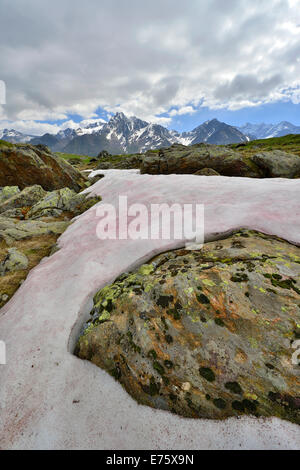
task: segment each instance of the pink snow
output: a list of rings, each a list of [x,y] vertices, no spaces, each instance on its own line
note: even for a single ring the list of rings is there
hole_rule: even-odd
[[[78,359],[72,353],[78,333],[92,306],[92,298],[96,291],[113,280],[121,273],[129,270],[150,259],[157,253],[185,245],[185,241],[147,240],[99,240],[96,235],[96,227],[99,221],[95,211],[101,202],[76,219],[59,240],[60,250],[54,255],[45,259],[34,269],[12,299],[0,312],[0,340],[5,341],[7,349],[7,365],[0,365],[0,448],[51,449],[300,449],[300,427],[278,419],[232,418],[224,421],[196,420],[184,419],[166,412],[138,405],[112,377],[89,362]],[[128,195],[128,203],[144,203],[148,207],[153,203],[205,203],[205,232],[207,241],[239,227],[255,229],[281,237],[300,245],[300,180],[211,177],[187,175],[140,175],[135,171],[102,170],[105,177],[90,188],[91,194],[101,194],[103,202],[118,206],[118,195]]]

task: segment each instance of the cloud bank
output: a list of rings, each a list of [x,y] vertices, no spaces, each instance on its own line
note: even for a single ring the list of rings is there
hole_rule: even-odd
[[[52,122],[69,120],[71,115],[79,115],[83,119],[95,119],[99,107],[110,113],[118,111],[167,125],[173,116],[193,113],[201,106],[217,109],[224,108],[233,110],[278,101],[300,102],[300,4],[298,0],[213,0],[200,1],[158,0],[143,2],[136,0],[112,0],[108,2],[68,0],[39,1],[35,0],[2,0],[0,7],[0,35],[1,79],[6,82],[7,104],[0,109],[0,126],[10,122],[20,126],[51,131],[59,125]],[[35,121],[50,121],[41,124]]]

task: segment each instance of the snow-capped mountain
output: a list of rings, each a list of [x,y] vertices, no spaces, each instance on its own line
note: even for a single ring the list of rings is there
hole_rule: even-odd
[[[278,124],[264,124],[266,123],[255,124],[247,123],[243,126],[236,128],[241,132],[250,136],[251,136],[251,139],[265,139],[275,137],[279,137],[284,136],[290,134],[300,134],[300,126],[296,126],[287,121],[283,121]]]
[[[216,119],[205,122],[191,131],[183,133],[181,137],[182,143],[185,143],[185,145],[191,145],[204,142],[211,144],[223,145],[227,144],[244,142],[250,139],[243,133],[236,128],[219,121]]]
[[[150,149],[156,149],[169,146],[175,143],[180,143],[187,145],[203,142],[218,144],[224,144],[242,142],[248,140],[242,133],[233,127],[214,119],[206,122],[191,131],[181,134],[174,130],[170,130],[160,125],[144,121],[134,116],[128,117],[121,113],[117,113],[107,122],[97,121],[75,129],[69,128],[62,130],[55,135],[49,133],[37,137],[25,136],[15,131],[8,131],[12,134],[14,132],[20,136],[18,142],[23,141],[29,142],[35,145],[40,144],[46,145],[54,151],[62,151],[68,153],[96,156],[102,149],[114,154],[137,153],[143,153]]]
[[[110,121],[102,125],[100,129],[88,134],[83,128],[81,136],[79,133],[66,147],[65,151],[69,153],[82,153],[88,155],[94,155],[98,153],[102,150],[106,150],[111,153],[116,154],[143,152],[151,148],[159,148],[170,145],[175,142],[177,142],[177,138],[174,136],[174,132],[170,131],[162,126],[144,121],[135,117],[127,117],[122,113],[118,113],[110,119]]]
[[[0,139],[13,143],[29,142],[33,137],[32,135],[27,135],[13,129],[0,129]]]
[[[58,151],[83,155],[96,156],[102,150],[106,150],[110,153],[114,154],[137,153],[169,146],[175,143],[180,143],[186,145],[191,145],[204,142],[210,144],[225,144],[245,142],[252,139],[261,138],[277,137],[292,133],[300,135],[300,127],[287,122],[282,122],[276,125],[270,124],[252,124],[248,123],[238,128],[228,125],[215,119],[207,121],[188,132],[180,133],[174,130],[170,130],[160,125],[144,121],[136,117],[128,117],[121,113],[116,113],[107,123],[102,120],[84,123],[76,129],[68,128],[60,131],[56,134],[46,134],[36,137],[26,135],[12,129],[0,130],[0,139],[6,140],[13,143],[29,142],[35,145],[42,144],[46,145],[54,151]]]
[[[135,117],[127,117],[122,113],[117,113],[109,122],[102,125],[100,130],[92,133],[92,135],[87,135],[84,128],[82,136],[78,133],[63,150],[68,153],[76,153],[90,155],[96,155],[101,150],[106,150],[113,154],[144,152],[150,149],[156,149],[169,146],[175,143],[181,143],[187,145],[203,142],[218,144],[238,143],[246,141],[248,138],[235,128],[219,121],[215,119],[207,122],[199,126],[192,131],[181,134],[176,131],[168,129],[160,125],[146,122]]]

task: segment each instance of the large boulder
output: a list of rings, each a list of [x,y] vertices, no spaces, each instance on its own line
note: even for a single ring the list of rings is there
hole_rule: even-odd
[[[256,232],[240,231],[225,239],[205,244],[201,251],[178,250],[161,255],[134,272],[122,275],[114,283],[103,288],[96,294],[90,318],[78,340],[75,355],[90,361],[113,375],[139,403],[171,411],[187,417],[220,419],[245,414],[260,416],[277,416],[300,424],[300,368],[296,361],[293,347],[300,336],[300,249],[282,240]]]
[[[0,275],[4,275],[9,272],[13,272],[21,270],[27,269],[29,264],[28,259],[25,254],[19,251],[15,248],[11,248],[7,250],[7,254],[6,256],[0,264]]]
[[[26,218],[36,219],[43,217],[55,217],[60,215],[64,212],[70,212],[73,216],[78,215],[84,212],[101,200],[101,197],[89,197],[89,195],[85,193],[80,193],[78,194],[68,188],[64,188],[46,194],[45,197],[35,204],[27,213]]]
[[[251,159],[263,172],[265,177],[270,177],[293,178],[296,176],[300,177],[300,157],[297,155],[279,150],[273,150],[259,153],[251,157]]]
[[[248,159],[244,157],[239,153],[229,148],[215,145],[197,144],[197,145],[186,147],[182,145],[172,145],[170,148],[158,151],[147,151],[141,165],[141,173],[156,174],[192,174],[198,171],[206,168],[210,168],[224,176],[251,177],[261,177],[262,173],[255,164]]]
[[[0,213],[5,213],[3,212],[9,211],[20,208],[29,208],[35,204],[48,193],[39,185],[34,185],[25,188],[21,191],[17,192],[9,198],[7,198],[4,202],[0,203]]]
[[[0,241],[3,240],[8,245],[12,245],[18,241],[31,239],[35,237],[40,237],[46,235],[55,235],[57,236],[63,233],[68,226],[70,222],[68,221],[57,221],[53,220],[45,222],[44,221],[24,220],[19,221],[11,218],[5,217],[0,216]]]
[[[22,189],[28,186],[39,184],[47,191],[68,187],[76,191],[80,191],[84,187],[87,180],[82,174],[63,159],[50,152],[48,148],[44,146],[35,146],[27,144],[11,145],[0,145],[0,186],[14,185]]]

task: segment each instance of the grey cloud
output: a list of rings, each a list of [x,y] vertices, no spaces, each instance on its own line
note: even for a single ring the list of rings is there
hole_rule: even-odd
[[[267,95],[271,91],[275,88],[282,83],[283,79],[281,75],[277,74],[267,79],[260,81],[256,76],[252,74],[246,75],[238,75],[231,81],[217,87],[214,94],[217,99],[223,100],[227,100],[233,97],[246,98],[254,98],[263,97]]]
[[[153,0],[149,2],[137,0],[113,0],[107,1],[91,0],[85,3],[78,0],[13,0],[0,0],[0,52],[1,62],[0,79],[5,80],[7,87],[7,104],[4,108],[8,118],[17,119],[24,111],[31,110],[38,120],[45,113],[61,113],[81,109],[85,117],[99,106],[113,108],[119,105],[125,109],[130,109],[144,118],[167,110],[172,106],[182,106],[188,103],[203,100],[213,106],[218,105],[230,106],[231,102],[246,97],[251,100],[261,97],[268,100],[268,95],[282,83],[286,86],[298,80],[300,63],[295,62],[294,71],[285,66],[285,60],[279,61],[280,51],[271,51],[274,41],[281,38],[286,39],[288,33],[280,30],[282,18],[299,23],[300,19],[288,7],[288,0],[274,0],[271,10],[269,0],[213,0],[209,1]],[[291,34],[283,50],[286,61],[295,59],[299,45],[296,37]]]

